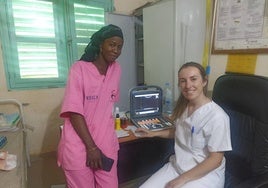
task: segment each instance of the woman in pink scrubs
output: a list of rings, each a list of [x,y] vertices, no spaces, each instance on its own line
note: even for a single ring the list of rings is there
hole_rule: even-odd
[[[70,188],[118,188],[117,167],[117,157],[119,147],[118,140],[114,128],[113,108],[115,103],[119,98],[119,86],[121,73],[121,69],[119,63],[115,61],[121,53],[123,45],[123,34],[120,28],[114,25],[108,25],[101,28],[91,36],[91,40],[85,49],[85,51],[80,60],[75,62],[70,69],[68,80],[65,90],[65,94],[60,115],[64,120],[64,124],[61,137],[58,148],[58,164],[63,170],[65,174],[67,187]],[[114,161],[111,169],[102,170],[106,167],[103,160],[103,156],[108,157]]]

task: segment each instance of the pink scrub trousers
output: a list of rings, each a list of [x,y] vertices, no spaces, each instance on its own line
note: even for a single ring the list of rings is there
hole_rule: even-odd
[[[115,162],[110,172],[107,172],[103,170],[95,170],[95,171],[88,167],[83,168],[85,169],[77,170],[69,170],[63,169],[66,177],[67,188],[118,188],[117,166]]]

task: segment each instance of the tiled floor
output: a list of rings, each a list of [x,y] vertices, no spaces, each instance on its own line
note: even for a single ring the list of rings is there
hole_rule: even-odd
[[[52,185],[60,185],[64,184],[64,176],[62,170],[57,166],[56,161],[56,154],[55,152],[51,152],[38,157],[31,156],[31,165],[28,169],[28,188],[51,188]],[[124,183],[119,186],[119,188],[136,188],[148,177],[141,177],[141,178],[128,182]],[[54,188],[58,187],[60,186],[54,186],[56,187]]]

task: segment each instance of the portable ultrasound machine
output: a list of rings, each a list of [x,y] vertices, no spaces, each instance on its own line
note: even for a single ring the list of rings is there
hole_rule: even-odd
[[[130,90],[130,119],[135,126],[144,128],[150,130],[154,131],[166,129],[173,127],[173,124],[167,117],[163,116],[162,111],[162,102],[163,94],[161,87],[150,85],[152,86],[138,86]]]

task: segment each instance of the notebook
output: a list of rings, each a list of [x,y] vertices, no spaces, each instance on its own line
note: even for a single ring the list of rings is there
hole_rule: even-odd
[[[160,87],[156,86],[139,86],[130,90],[130,119],[135,126],[140,127],[154,131],[170,128],[173,126],[172,122],[162,114],[162,90]]]

